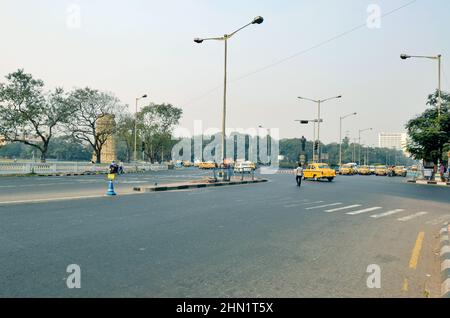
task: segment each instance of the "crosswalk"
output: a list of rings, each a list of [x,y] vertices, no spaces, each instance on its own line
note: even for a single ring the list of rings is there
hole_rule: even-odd
[[[381,206],[368,206],[361,203],[352,203],[334,202],[318,201],[300,200],[296,203],[292,201],[285,203],[284,208],[297,209],[308,211],[312,213],[318,213],[322,212],[329,213],[340,213],[346,216],[367,216],[373,219],[392,218],[399,222],[406,222],[414,220],[422,220],[423,217],[433,215],[430,212],[421,210],[412,211],[414,210],[400,207],[393,208],[389,208]],[[434,225],[448,221],[450,221],[450,214],[442,215],[430,220],[427,220],[426,224],[430,224]]]

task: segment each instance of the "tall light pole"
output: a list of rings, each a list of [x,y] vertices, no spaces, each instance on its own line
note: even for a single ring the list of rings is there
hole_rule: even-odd
[[[258,16],[253,19],[253,21],[247,24],[233,32],[229,34],[225,34],[225,35],[221,37],[207,38],[195,38],[193,42],[199,43],[199,44],[205,41],[214,40],[220,41],[224,41],[224,87],[223,100],[222,123],[222,143],[221,147],[222,153],[222,162],[223,164],[226,158],[225,147],[226,113],[227,91],[227,75],[228,53],[228,40],[234,35],[241,30],[253,24],[261,24],[264,20],[262,16]]]
[[[318,107],[317,128],[317,136],[318,146],[317,153],[319,162],[320,160],[320,125],[321,119],[320,114],[321,104],[327,101],[335,99],[339,99],[343,97],[340,95],[338,96],[329,98],[321,100],[316,100],[308,98],[302,97],[298,97],[298,99],[307,100],[312,102],[317,103]]]
[[[359,135],[358,142],[359,146],[358,159],[358,165],[361,165],[361,133],[366,131],[373,130],[373,128],[365,128],[367,129],[363,129],[359,130],[358,137]]]
[[[136,163],[137,159],[137,116],[138,110],[137,112],[138,106],[138,101],[141,99],[147,98],[147,94],[145,94],[140,97],[137,97],[135,100],[135,113],[134,132],[134,160]]]
[[[404,60],[411,58],[423,58],[437,60],[438,62],[438,112],[438,117],[440,120],[441,109],[442,105],[441,92],[441,69],[442,55],[440,54],[436,56],[417,56],[404,54],[400,54],[400,58]]]
[[[355,112],[344,116],[342,116],[340,118],[340,128],[339,139],[340,137],[339,145],[340,143],[339,152],[339,167],[343,166],[342,165],[342,120],[351,116],[354,116],[358,114]]]

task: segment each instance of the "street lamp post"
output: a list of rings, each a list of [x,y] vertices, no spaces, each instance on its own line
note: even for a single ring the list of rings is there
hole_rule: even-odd
[[[339,136],[340,140],[339,145],[340,143],[339,152],[339,167],[343,166],[342,165],[342,120],[351,116],[354,116],[358,114],[355,112],[344,116],[342,116],[340,118],[340,131]]]
[[[358,142],[359,146],[358,157],[358,164],[361,165],[361,133],[366,131],[373,130],[373,128],[366,128],[368,129],[363,129],[359,130],[359,134],[357,135],[359,135]]]
[[[137,97],[135,100],[135,113],[134,132],[134,160],[136,163],[137,159],[137,116],[138,102],[140,99],[147,98],[147,95],[145,94],[140,97]]]
[[[253,19],[253,21],[247,24],[233,32],[229,34],[225,34],[225,35],[221,37],[207,38],[195,38],[193,42],[199,43],[199,44],[205,41],[212,40],[224,41],[224,85],[223,100],[222,123],[222,134],[221,138],[222,142],[221,148],[222,152],[222,162],[223,164],[226,158],[225,147],[226,114],[227,92],[227,75],[228,53],[228,40],[234,35],[241,30],[253,24],[261,24],[264,20],[262,16],[258,16]]]
[[[339,99],[343,97],[340,95],[338,96],[329,98],[321,100],[316,100],[308,98],[302,97],[298,97],[299,99],[306,100],[316,103],[317,103],[318,107],[317,128],[317,136],[318,146],[317,153],[319,162],[320,160],[320,125],[321,119],[320,114],[321,108],[321,104],[327,101],[334,99]]]
[[[400,54],[400,58],[404,60],[411,58],[423,58],[437,60],[438,62],[438,117],[440,120],[441,109],[442,105],[441,92],[441,71],[442,59],[442,55],[440,54],[436,56],[417,56],[404,54]]]

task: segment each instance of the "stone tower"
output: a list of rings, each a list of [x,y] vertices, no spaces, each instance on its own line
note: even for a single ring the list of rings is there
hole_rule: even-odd
[[[112,160],[117,161],[116,148],[116,144],[114,134],[111,134],[107,139],[101,150],[101,163],[111,163]],[[112,131],[115,124],[115,115],[109,114],[98,119],[96,124],[98,132],[107,131]],[[96,162],[96,156],[94,152],[92,161]]]

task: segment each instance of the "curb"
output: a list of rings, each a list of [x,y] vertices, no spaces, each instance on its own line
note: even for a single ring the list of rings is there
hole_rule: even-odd
[[[440,231],[440,247],[441,269],[442,282],[441,289],[441,297],[446,298],[450,298],[450,242],[449,238],[450,234],[450,225],[447,223]]]
[[[132,190],[142,192],[153,192],[170,191],[177,190],[192,189],[199,188],[214,187],[223,186],[238,185],[245,184],[260,183],[267,182],[267,179],[259,179],[251,181],[233,181],[227,182],[205,183],[189,184],[160,186],[146,187],[134,187]]]
[[[431,181],[422,180],[409,180],[406,182],[411,183],[412,183],[424,185],[429,185],[446,186],[450,186],[450,182]]]

